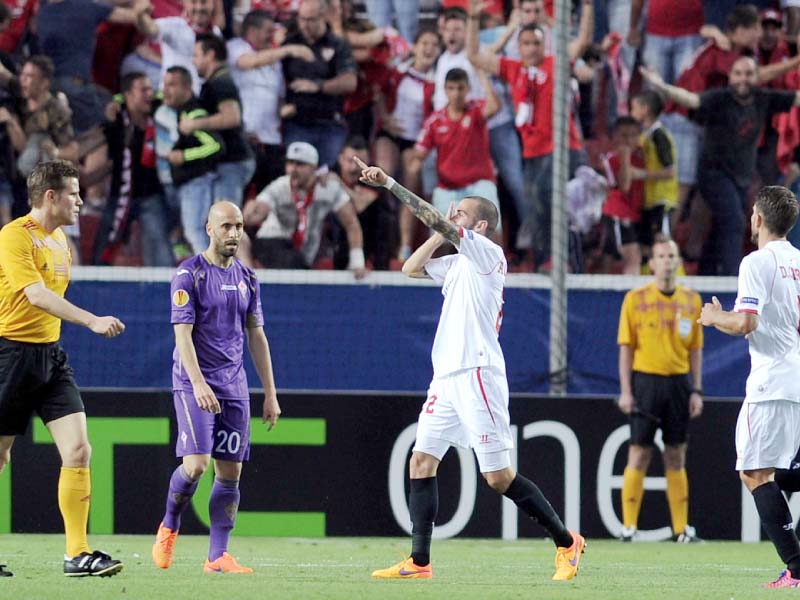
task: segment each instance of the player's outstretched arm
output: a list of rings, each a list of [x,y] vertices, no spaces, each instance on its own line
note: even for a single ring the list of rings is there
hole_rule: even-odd
[[[246,328],[248,347],[265,394],[263,408],[262,423],[269,423],[268,430],[272,429],[277,422],[281,412],[277,397],[271,360],[271,355],[268,341],[262,327],[253,325]]]
[[[362,170],[360,181],[366,184],[378,187],[382,186],[387,188],[402,202],[407,205],[415,216],[427,226],[443,236],[450,243],[458,248],[460,239],[458,227],[449,221],[432,205],[398,183],[378,167],[371,167],[367,165],[357,157],[353,156],[354,160]]]
[[[109,338],[115,337],[124,331],[125,326],[118,318],[111,316],[98,316],[75,305],[50,290],[40,281],[25,287],[24,292],[29,302],[34,306],[56,317],[88,328],[95,333]]]

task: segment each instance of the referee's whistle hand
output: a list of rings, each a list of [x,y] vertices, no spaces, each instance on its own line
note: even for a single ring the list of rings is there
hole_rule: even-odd
[[[634,406],[634,398],[632,394],[628,393],[629,394],[621,393],[617,403],[620,410],[625,414],[631,414]]]

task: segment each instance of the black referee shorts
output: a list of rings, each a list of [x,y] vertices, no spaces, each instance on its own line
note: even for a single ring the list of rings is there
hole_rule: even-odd
[[[687,441],[689,420],[689,400],[692,388],[688,374],[669,376],[654,375],[634,371],[632,375],[632,390],[635,401],[634,410],[630,417],[631,434],[630,443],[645,446],[652,446],[657,428],[662,430],[662,438],[665,445],[677,445]]]
[[[65,353],[59,343],[37,344],[13,341],[0,337],[0,435],[8,436],[23,435],[26,431],[33,412],[37,413],[44,423],[78,412],[84,412],[84,406]]]

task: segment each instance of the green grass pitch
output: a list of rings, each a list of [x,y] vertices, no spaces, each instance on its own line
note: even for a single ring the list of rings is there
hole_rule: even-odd
[[[318,598],[435,599],[565,598],[596,599],[740,599],[800,595],[800,590],[762,590],[761,584],[776,577],[782,567],[771,545],[722,542],[688,545],[665,543],[623,543],[610,540],[589,540],[578,577],[570,582],[552,582],[554,550],[551,543],[542,539],[513,541],[461,539],[433,542],[434,579],[430,580],[400,581],[371,580],[370,571],[396,563],[410,547],[407,538],[349,538],[299,539],[234,537],[230,550],[243,564],[255,568],[254,575],[204,575],[201,571],[207,545],[206,536],[181,536],[177,542],[174,565],[168,571],[155,568],[149,558],[153,536],[92,536],[91,543],[125,562],[125,568],[117,577],[68,579],[62,575],[63,536],[56,535],[14,535],[0,536],[0,563],[7,563],[15,578],[0,578],[0,600],[98,599],[169,600],[314,599]]]

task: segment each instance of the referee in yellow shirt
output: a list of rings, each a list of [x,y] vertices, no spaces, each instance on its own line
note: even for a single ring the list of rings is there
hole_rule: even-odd
[[[675,542],[687,543],[701,541],[688,523],[688,481],[685,468],[689,419],[700,415],[703,409],[702,368],[703,330],[697,322],[701,309],[701,300],[698,293],[676,283],[676,274],[680,266],[679,249],[674,241],[662,237],[654,243],[649,265],[656,278],[652,283],[626,293],[621,311],[618,334],[620,387],[619,408],[630,417],[631,434],[622,490],[623,529],[620,536],[623,541],[631,541],[635,539],[644,490],[644,479],[652,457],[655,433],[660,427],[664,444],[663,461],[667,485],[666,491]]]
[[[37,413],[49,430],[58,449],[62,463],[58,486],[58,503],[65,524],[66,548],[63,573],[68,576],[110,576],[119,572],[124,565],[103,552],[89,550],[86,532],[91,491],[89,467],[91,450],[88,439],[84,406],[65,353],[59,342],[62,319],[85,326],[95,333],[111,338],[124,332],[124,324],[114,316],[97,316],[74,305],[63,298],[70,276],[71,255],[61,227],[76,223],[83,202],[79,194],[78,171],[70,162],[57,160],[38,164],[26,181],[31,212],[9,223],[0,232],[0,473],[9,461],[15,436],[25,434],[33,412]]]

